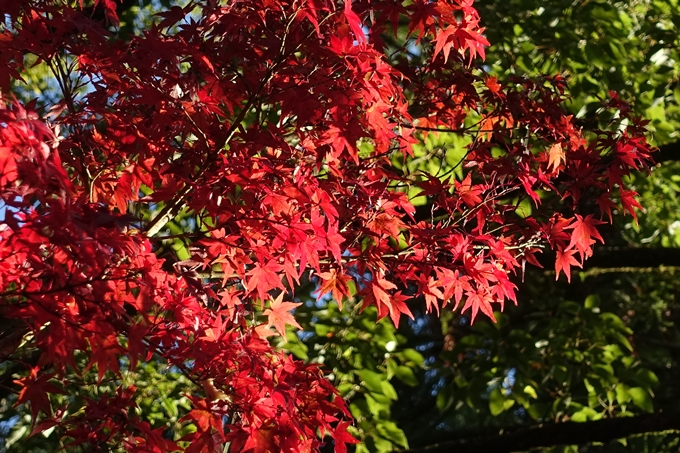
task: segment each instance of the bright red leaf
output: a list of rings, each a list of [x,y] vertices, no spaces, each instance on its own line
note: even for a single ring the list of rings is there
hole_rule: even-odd
[[[200,1],[162,11],[155,26],[132,33],[111,33],[118,21],[115,0],[96,0],[93,13],[74,2],[6,1],[0,37],[0,87],[6,90],[25,75],[25,61],[74,61],[66,80],[48,79],[50,86],[66,89],[52,106],[46,97],[26,106],[0,94],[0,291],[4,295],[3,316],[21,326],[7,348],[10,354],[38,351],[38,365],[19,374],[19,403],[29,403],[33,415],[84,449],[163,451],[176,449],[136,413],[143,390],[121,385],[101,386],[96,397],[74,394],[69,412],[55,406],[61,383],[78,390],[97,380],[115,383],[122,363],[131,368],[150,360],[185,374],[188,382],[212,384],[187,390],[191,407],[183,421],[196,428],[182,439],[188,452],[253,451],[319,452],[323,433],[332,435],[338,453],[355,440],[347,433],[350,414],[318,366],[291,359],[266,341],[273,328],[284,337],[287,324],[299,328],[292,311],[301,304],[282,301],[285,293],[305,297],[303,282],[318,279],[317,295],[331,294],[338,303],[354,294],[396,325],[413,303],[437,312],[445,307],[491,318],[516,296],[512,278],[543,248],[557,251],[556,274],[566,273],[592,255],[594,242],[602,241],[594,211],[610,218],[617,189],[623,210],[635,216],[636,194],[626,186],[626,175],[650,161],[643,125],[617,97],[603,106],[628,125],[584,134],[562,105],[567,98],[564,77],[496,79],[484,76],[470,64],[488,45],[472,0],[411,1],[274,0]],[[444,167],[428,174],[429,163],[414,152],[436,130],[459,131],[468,144],[463,154],[446,146],[433,150]],[[403,43],[400,23],[414,35],[423,59],[385,52],[384,37]],[[79,95],[68,91],[75,79],[87,84]],[[523,200],[533,200],[531,215],[520,215]],[[543,142],[548,153],[526,147]],[[502,137],[502,153],[490,139]],[[417,199],[409,199],[412,188],[419,188]]]

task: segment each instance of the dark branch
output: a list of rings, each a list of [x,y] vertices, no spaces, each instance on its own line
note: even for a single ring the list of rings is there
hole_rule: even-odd
[[[400,453],[504,453],[528,450],[532,448],[562,445],[575,445],[596,442],[606,442],[637,434],[659,432],[669,430],[680,430],[680,413],[659,413],[630,417],[613,418],[580,423],[572,422],[543,424],[525,428],[518,429],[506,434],[498,434],[489,436],[452,440],[419,448],[401,451]]]
[[[599,247],[594,250],[593,256],[584,263],[584,270],[593,269],[623,268],[640,269],[645,268],[676,267],[680,267],[680,249],[676,248],[644,248],[622,247]],[[554,254],[545,254],[539,259],[546,269],[554,268]]]
[[[653,158],[656,163],[660,163],[677,160],[680,160],[680,141],[676,141],[659,147],[658,151],[652,154]]]

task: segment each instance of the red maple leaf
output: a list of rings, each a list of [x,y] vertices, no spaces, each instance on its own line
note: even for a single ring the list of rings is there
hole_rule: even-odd
[[[52,409],[48,397],[48,393],[65,393],[54,385],[48,382],[54,375],[52,374],[45,374],[39,375],[40,367],[35,367],[30,370],[29,376],[13,381],[21,387],[16,405],[21,404],[26,402],[30,402],[32,415],[35,421],[39,411],[42,411],[48,415],[52,415]]]
[[[285,339],[286,335],[286,324],[291,325],[301,330],[301,327],[290,312],[290,311],[303,304],[299,303],[283,302],[284,291],[282,291],[276,298],[271,300],[270,307],[263,312],[263,315],[268,316],[268,327],[274,326],[281,336]]]
[[[455,185],[456,191],[462,199],[464,203],[468,206],[472,207],[477,205],[481,203],[483,199],[479,196],[482,194],[483,190],[479,185],[472,185],[471,174],[472,173],[468,173],[462,182],[455,181]]]
[[[560,272],[564,272],[569,282],[571,277],[570,266],[575,265],[573,266],[583,267],[574,256],[577,250],[567,250],[566,251],[558,250],[556,254],[555,270],[556,272],[556,280],[559,278]]]
[[[363,31],[361,21],[357,14],[351,9],[352,0],[344,0],[344,14],[353,33],[356,40],[359,44],[366,44],[366,38]]]
[[[357,444],[358,440],[351,435],[351,434],[347,432],[347,427],[350,426],[350,423],[345,421],[341,421],[332,432],[332,436],[334,441],[334,453],[347,453],[347,448],[346,444]]]
[[[403,313],[413,319],[413,315],[405,302],[406,298],[399,290],[391,295],[388,291],[396,289],[396,285],[380,276],[375,274],[374,280],[369,284],[371,291],[366,294],[362,308],[364,308],[374,302],[378,310],[378,318],[381,319],[389,314],[395,326],[399,324],[400,315]]]
[[[598,240],[603,243],[605,242],[597,230],[595,225],[604,224],[604,222],[594,219],[592,213],[584,218],[577,213],[573,222],[567,227],[564,229],[573,229],[570,242],[566,250],[574,248],[578,251],[582,261],[592,255],[592,245]]]
[[[285,289],[277,272],[281,270],[282,266],[270,260],[265,266],[262,266],[258,263],[246,274],[251,276],[246,285],[249,292],[256,291],[261,301],[264,301],[267,297],[268,290],[269,291],[276,288]]]
[[[475,291],[470,291],[466,292],[467,299],[461,311],[461,313],[465,312],[469,307],[472,313],[471,318],[471,323],[473,323],[477,314],[480,310],[495,322],[496,320],[491,305],[492,297],[485,288],[479,288]]]
[[[637,223],[637,218],[636,213],[634,208],[644,209],[636,199],[638,195],[636,191],[621,189],[620,192],[621,203],[625,211],[631,214]]]

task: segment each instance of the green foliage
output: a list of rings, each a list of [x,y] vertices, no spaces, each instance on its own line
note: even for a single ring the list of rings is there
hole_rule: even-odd
[[[572,108],[579,118],[601,121],[599,100],[605,98],[610,90],[618,92],[621,98],[632,102],[636,111],[651,121],[650,130],[657,144],[678,139],[678,126],[680,122],[679,48],[680,42],[676,31],[680,23],[680,11],[677,0],[624,1],[586,0],[558,0],[547,2],[536,0],[519,0],[503,1],[481,0],[476,3],[487,26],[487,36],[492,45],[489,50],[487,62],[492,72],[504,74],[533,75],[561,73],[568,77],[573,100]]]
[[[110,371],[102,382],[89,382],[82,379],[78,384],[78,378],[74,375],[72,387],[66,387],[63,394],[53,396],[53,403],[69,413],[82,407],[82,402],[75,398],[94,398],[115,393],[115,389],[121,384],[135,389],[135,406],[126,409],[135,412],[149,423],[153,429],[162,428],[166,437],[173,440],[178,440],[187,433],[196,429],[193,425],[180,419],[191,409],[187,395],[199,389],[183,375],[175,370],[163,368],[153,361],[138,365],[133,372],[123,368],[121,378],[117,379]],[[2,400],[0,411],[2,413],[4,445],[0,446],[0,451],[11,453],[50,453],[69,444],[69,439],[58,438],[53,428],[38,434],[29,436],[35,426],[30,414],[30,408],[24,404],[15,407],[16,396],[12,396]],[[78,385],[77,393],[74,385]]]
[[[680,175],[678,175],[679,166],[677,162],[668,162],[661,166],[653,169],[651,175],[635,175],[631,187],[639,193],[644,201],[644,212],[640,213],[638,222],[624,222],[618,218],[623,238],[630,243],[648,246],[680,247],[680,220],[678,220],[678,210],[680,206]]]
[[[465,404],[472,408],[481,408],[483,400],[487,400],[489,413],[494,417],[513,408],[522,407],[531,418],[538,420],[546,419],[583,421],[630,412],[636,408],[646,411],[652,411],[651,396],[657,380],[653,372],[641,366],[640,362],[630,355],[632,348],[629,338],[633,332],[613,313],[600,311],[596,296],[590,296],[583,305],[567,301],[550,301],[522,316],[498,314],[499,324],[495,326],[485,322],[475,323],[470,329],[470,333],[461,337],[453,349],[442,356],[453,365],[446,371],[451,373],[451,384],[446,391],[448,398],[437,398],[440,409]]]
[[[407,339],[398,333],[393,324],[386,318],[376,323],[377,313],[374,307],[368,307],[359,315],[359,306],[346,301],[341,309],[334,303],[322,298],[314,302],[308,302],[296,309],[296,318],[303,327],[303,332],[288,331],[288,343],[282,346],[298,357],[316,363],[321,363],[331,373],[329,377],[342,396],[350,401],[349,408],[356,421],[356,427],[351,431],[363,441],[357,447],[356,452],[388,452],[401,448],[408,448],[408,443],[405,434],[392,417],[391,409],[399,397],[398,387],[409,388],[419,385],[417,376],[424,363],[424,358],[419,352],[406,346]]]

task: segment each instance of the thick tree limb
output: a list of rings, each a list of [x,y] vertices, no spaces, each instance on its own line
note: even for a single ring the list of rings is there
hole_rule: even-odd
[[[644,248],[622,247],[599,247],[594,250],[593,256],[584,263],[584,270],[594,269],[623,268],[641,269],[646,268],[675,267],[680,267],[680,248]],[[554,256],[551,254],[545,254],[539,259],[546,269],[552,269],[554,266]]]
[[[457,439],[410,450],[403,450],[399,453],[507,453],[524,451],[538,447],[585,444],[595,442],[606,442],[638,434],[660,432],[670,430],[680,430],[680,413],[657,413],[632,417],[620,417],[580,423],[571,422],[544,424],[515,430],[510,433],[471,438]]]
[[[669,161],[680,160],[680,140],[675,142],[671,143],[660,146],[657,152],[653,153],[653,158],[656,163],[661,163]]]

